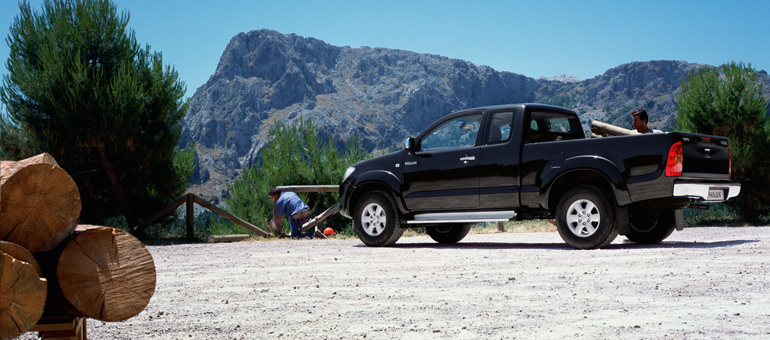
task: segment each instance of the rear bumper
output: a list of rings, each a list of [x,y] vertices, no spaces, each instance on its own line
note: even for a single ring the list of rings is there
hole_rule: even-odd
[[[736,197],[740,193],[741,185],[740,183],[674,183],[673,196],[676,197],[684,197],[701,201],[716,202],[720,202],[728,200],[729,198]],[[720,191],[723,195],[719,195]]]

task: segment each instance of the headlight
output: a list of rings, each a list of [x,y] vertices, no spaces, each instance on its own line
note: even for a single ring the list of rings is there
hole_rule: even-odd
[[[342,181],[343,182],[355,171],[355,167],[354,167],[350,166],[352,167],[347,168],[343,176]]]

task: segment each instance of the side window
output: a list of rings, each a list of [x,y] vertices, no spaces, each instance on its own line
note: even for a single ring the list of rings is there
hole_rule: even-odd
[[[534,143],[585,138],[578,118],[572,115],[554,112],[532,112],[531,115],[528,129],[525,133],[525,143]]]
[[[423,151],[434,151],[443,149],[454,148],[470,147],[475,144],[480,125],[482,114],[479,113],[458,117],[443,123],[432,130],[422,139],[420,149]]]
[[[551,127],[551,131],[554,132],[565,133],[569,133],[570,131],[570,127],[569,120],[565,118],[558,118],[554,119],[550,120]]]
[[[511,134],[513,119],[513,112],[507,111],[509,112],[497,112],[492,114],[490,121],[489,130],[487,136],[487,144],[495,144],[507,142],[510,138]]]

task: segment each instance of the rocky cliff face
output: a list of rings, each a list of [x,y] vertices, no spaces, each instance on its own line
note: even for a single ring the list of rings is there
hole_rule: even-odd
[[[680,78],[700,66],[681,61],[655,61],[624,64],[592,79],[582,80],[565,75],[549,79],[535,79],[508,72],[501,72],[461,60],[406,51],[377,48],[356,48],[332,46],[316,39],[282,34],[268,29],[236,35],[226,47],[215,73],[192,97],[180,145],[197,143],[198,168],[193,178],[191,191],[215,201],[225,192],[244,166],[253,165],[265,141],[269,127],[277,121],[288,122],[303,118],[311,118],[324,137],[331,136],[342,142],[355,135],[367,150],[389,147],[420,131],[437,118],[454,111],[484,105],[526,102],[540,102],[559,105],[578,110],[586,125],[592,118],[630,127],[629,111],[641,107],[650,112],[652,127],[669,131],[673,128],[674,98],[680,87]]]

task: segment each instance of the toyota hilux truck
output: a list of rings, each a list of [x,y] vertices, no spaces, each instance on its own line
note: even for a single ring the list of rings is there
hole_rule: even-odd
[[[473,225],[480,222],[508,221],[534,219],[553,219],[561,238],[573,248],[588,249],[605,247],[620,234],[637,243],[658,243],[685,226],[681,212],[694,201],[722,202],[739,194],[741,184],[731,179],[730,143],[725,137],[677,132],[620,136],[587,139],[577,113],[565,108],[539,104],[515,104],[474,108],[450,114],[433,123],[415,137],[407,138],[402,150],[358,163],[347,169],[339,187],[340,213],[353,220],[353,229],[364,244],[371,246],[390,246],[399,239],[406,228],[424,228],[431,238],[440,243],[456,243],[465,237]]]

